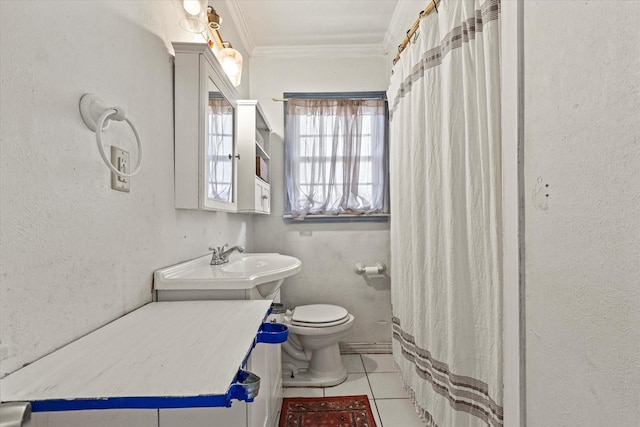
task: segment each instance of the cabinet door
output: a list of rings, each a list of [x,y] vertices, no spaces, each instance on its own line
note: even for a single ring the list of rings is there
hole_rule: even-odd
[[[263,211],[262,187],[258,181],[258,179],[256,179],[254,194],[255,199],[254,202],[254,209],[259,212]]]
[[[176,54],[175,59],[174,111],[175,135],[174,157],[175,161],[175,207],[182,209],[218,210],[234,212],[237,210],[236,167],[236,105],[237,92],[229,81],[216,58],[206,44],[190,43],[173,43]]]
[[[157,427],[158,421],[156,410],[148,409],[112,409],[110,410],[93,410],[71,411],[49,412],[36,412],[32,414],[31,425],[34,427],[72,427],[76,426],[107,427],[119,426],[138,427]],[[0,425],[6,425],[1,421],[5,420],[0,420]]]
[[[262,211],[266,213],[270,213],[270,186],[267,185],[262,187],[262,196],[261,194],[262,202]]]
[[[261,213],[270,213],[270,185],[266,183],[259,178],[256,177],[255,180],[254,203],[254,208],[256,212]]]
[[[235,181],[236,171],[235,163],[236,159],[234,135],[235,123],[234,107],[220,91],[215,83],[213,69],[204,56],[200,59],[203,63],[202,69],[206,76],[205,84],[206,88],[203,94],[205,98],[202,103],[203,115],[202,141],[203,161],[202,169],[204,173],[203,198],[205,208],[228,211],[236,211]]]
[[[269,344],[259,343],[252,351],[251,356],[248,362],[248,370],[261,377],[260,388],[258,395],[253,402],[248,404],[247,422],[247,427],[271,427],[277,424],[282,402],[281,357],[280,359],[281,344]]]
[[[266,427],[270,417],[271,391],[271,380],[270,376],[271,370],[269,366],[269,347],[277,345],[258,343],[252,351],[246,368],[261,378],[259,392],[252,403],[249,404],[247,415],[247,427]]]
[[[267,350],[267,362],[269,374],[268,375],[271,381],[270,397],[270,426],[277,426],[282,406],[283,398],[281,350],[281,345],[271,345]],[[271,314],[268,318],[269,322],[283,323],[284,319],[284,314]],[[279,290],[273,302],[280,302],[280,294]]]
[[[158,415],[158,423],[159,427],[210,427],[214,426],[227,427],[247,427],[247,403],[244,402],[234,401],[230,408],[223,407],[217,408],[186,408],[164,409],[159,410]]]

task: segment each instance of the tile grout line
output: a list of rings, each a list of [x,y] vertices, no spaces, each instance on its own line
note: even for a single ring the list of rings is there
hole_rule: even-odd
[[[365,372],[365,374],[369,388],[371,392],[372,400],[375,407],[375,410],[378,416],[377,418],[381,425],[376,427],[383,427],[380,411],[379,412],[376,400],[371,384],[369,377],[369,372],[367,372],[367,369],[362,358],[362,355],[359,355]],[[374,423],[376,422],[374,416]]]

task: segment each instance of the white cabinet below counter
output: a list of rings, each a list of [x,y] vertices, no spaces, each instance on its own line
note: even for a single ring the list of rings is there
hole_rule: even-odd
[[[234,402],[231,408],[194,408],[162,409],[158,411],[158,427],[247,427],[247,405],[251,405],[254,403]]]
[[[208,427],[212,426],[231,427],[273,427],[277,426],[283,399],[282,372],[281,363],[281,346],[277,344],[258,343],[252,350],[245,369],[261,377],[260,392],[252,403],[234,402],[231,408],[207,408],[203,410],[196,408],[182,409],[178,411],[170,410],[159,410],[159,427]],[[271,300],[261,300],[249,299],[248,295],[244,296],[243,291],[223,291],[201,292],[185,290],[168,293],[159,293],[157,298],[161,301],[182,301],[194,299],[218,299],[222,302],[243,298],[248,298],[240,302],[267,302],[271,305]],[[283,319],[283,314],[270,314],[264,322],[271,323],[281,323]],[[273,296],[273,302],[280,303],[280,291]]]

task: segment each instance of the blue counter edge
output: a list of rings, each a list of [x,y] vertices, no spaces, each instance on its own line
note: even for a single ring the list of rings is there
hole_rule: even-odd
[[[253,398],[249,398],[242,388],[232,383],[226,395],[219,395],[167,397],[154,397],[150,396],[138,397],[126,397],[91,399],[56,399],[37,401],[30,401],[32,412],[50,412],[109,409],[160,409],[183,408],[224,407],[231,407],[232,398],[240,401],[253,402]],[[269,343],[280,343],[287,340],[288,334],[288,328],[283,325],[264,322],[260,327],[252,346],[245,357],[241,365],[241,369],[236,376],[236,382],[245,367],[254,347],[258,342]],[[272,308],[270,308],[264,319],[271,313]],[[257,338],[261,336],[262,340]]]
[[[86,410],[109,409],[154,409],[177,408],[218,407],[228,407],[232,405],[228,395],[216,395],[214,396],[163,397],[126,397],[95,399],[68,399],[35,401],[31,401],[32,408],[32,412],[45,412],[68,411]]]

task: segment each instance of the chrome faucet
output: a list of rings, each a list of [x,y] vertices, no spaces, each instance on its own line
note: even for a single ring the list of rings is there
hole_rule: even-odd
[[[209,248],[212,252],[212,258],[210,264],[213,265],[220,265],[229,262],[229,257],[234,250],[236,250],[240,253],[242,253],[246,250],[241,246],[234,246],[230,248],[226,249],[229,244],[224,244],[223,246],[215,248]]]

